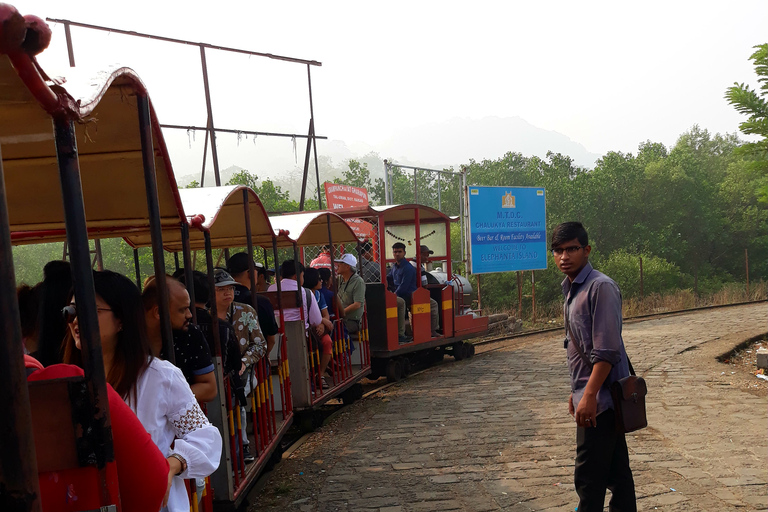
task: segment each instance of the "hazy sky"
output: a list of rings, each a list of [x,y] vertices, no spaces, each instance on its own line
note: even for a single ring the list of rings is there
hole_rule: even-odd
[[[597,154],[613,150],[635,152],[639,142],[649,139],[670,145],[695,123],[714,132],[735,132],[742,118],[723,99],[724,90],[735,81],[755,84],[754,69],[748,59],[754,45],[768,41],[768,3],[764,1],[648,1],[428,2],[408,1],[174,2],[162,0],[125,2],[40,0],[12,2],[21,12],[322,61],[323,66],[311,68],[317,133],[348,142],[362,141],[375,146],[402,128],[458,117],[518,116],[543,129],[559,131]],[[212,84],[215,123],[220,127],[306,133],[309,116],[306,66],[212,52],[208,55]],[[204,125],[205,111],[198,49],[73,28],[77,65],[119,62],[135,68],[147,84],[162,123]],[[53,46],[39,58],[46,69],[67,66],[62,25],[53,25]],[[183,149],[184,144],[201,148],[202,132],[192,139],[178,133],[171,143]],[[273,142],[292,152],[290,140]],[[303,144],[299,143],[298,160],[303,158]]]

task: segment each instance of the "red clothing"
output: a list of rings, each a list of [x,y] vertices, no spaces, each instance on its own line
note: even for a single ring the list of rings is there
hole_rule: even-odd
[[[151,512],[159,510],[167,488],[169,465],[133,412],[117,393],[108,384],[108,396],[114,445],[115,462],[107,465],[107,474],[110,481],[118,481],[122,512]],[[82,468],[38,474],[43,512],[72,512],[99,508],[100,494],[97,469],[92,466]],[[85,375],[81,368],[72,365],[56,364],[43,369],[38,369],[29,375],[28,381],[37,381]],[[31,358],[25,358],[26,368],[39,368],[37,361]]]
[[[331,262],[330,253],[326,252],[322,252],[314,259],[310,263],[310,268],[331,268]]]

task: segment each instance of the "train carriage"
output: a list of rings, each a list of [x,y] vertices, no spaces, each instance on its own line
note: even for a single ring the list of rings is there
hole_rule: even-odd
[[[467,280],[452,274],[450,223],[456,220],[431,207],[415,204],[378,206],[335,211],[361,233],[371,246],[371,251],[379,268],[380,282],[367,285],[366,301],[369,307],[369,322],[373,376],[387,376],[388,380],[395,381],[408,374],[413,364],[424,358],[434,361],[442,358],[444,353],[449,353],[457,359],[473,356],[473,346],[462,341],[482,334],[487,331],[487,318],[476,315],[465,302]],[[397,296],[389,290],[387,265],[395,262],[392,247],[397,241],[406,245],[406,259],[412,259],[417,272],[423,267],[427,284],[422,284],[423,279],[417,279],[417,288],[406,300],[408,310],[405,321],[409,341],[401,340],[398,335],[398,313]],[[431,252],[428,263],[422,261],[419,247],[426,244]],[[433,273],[427,267],[439,262],[441,266]],[[433,329],[432,316],[435,312],[438,319],[437,329]]]
[[[318,412],[318,408],[332,398],[341,398],[346,404],[363,396],[359,381],[371,372],[371,363],[367,324],[367,307],[363,315],[362,326],[358,335],[348,336],[341,322],[337,322],[331,335],[333,343],[332,369],[328,389],[324,389],[322,382],[322,371],[318,370],[320,359],[319,347],[314,344],[309,333],[305,332],[303,321],[304,308],[300,306],[306,295],[302,294],[284,294],[286,298],[293,295],[293,302],[283,307],[298,307],[303,320],[284,322],[288,340],[288,358],[293,377],[292,382],[293,404],[303,430],[310,430],[321,423],[322,417]],[[304,212],[269,217],[278,238],[278,244],[282,247],[294,247],[295,260],[306,259],[305,252],[316,252],[317,248],[324,246],[335,247],[356,246],[358,242],[356,234],[342,218],[331,212]]]

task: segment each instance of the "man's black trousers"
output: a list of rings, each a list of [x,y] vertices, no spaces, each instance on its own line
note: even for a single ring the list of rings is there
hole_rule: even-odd
[[[610,409],[598,415],[596,419],[597,426],[593,428],[577,427],[577,453],[575,463],[575,487],[580,499],[578,512],[603,512],[606,489],[612,490],[612,497],[609,504],[609,512],[637,512],[633,477],[629,464],[628,450],[624,433],[616,433],[614,411]]]

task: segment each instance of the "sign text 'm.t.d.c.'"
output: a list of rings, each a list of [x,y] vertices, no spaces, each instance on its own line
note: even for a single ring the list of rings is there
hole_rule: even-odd
[[[471,272],[475,274],[523,270],[547,269],[547,242],[545,220],[545,193],[543,188],[513,187],[485,187],[469,186],[468,190],[469,196],[469,231]]]

